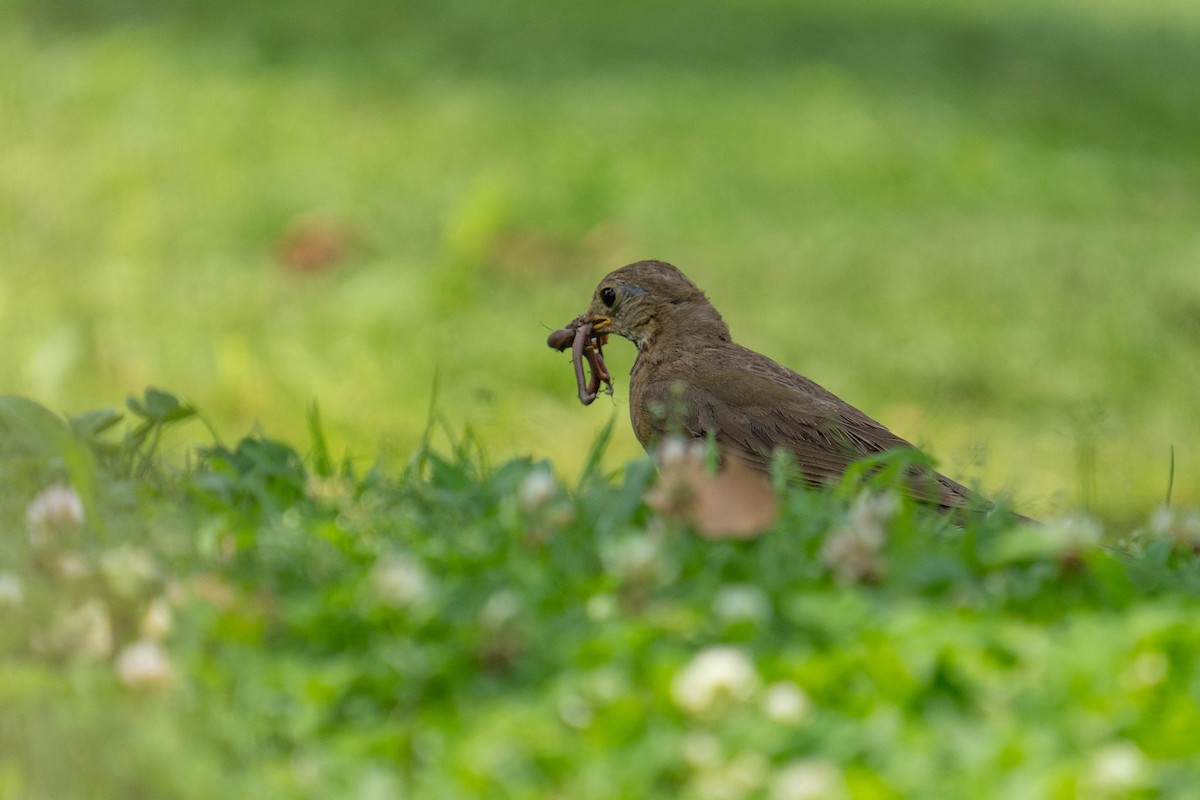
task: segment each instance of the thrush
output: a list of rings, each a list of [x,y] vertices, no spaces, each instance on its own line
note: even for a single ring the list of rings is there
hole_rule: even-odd
[[[703,291],[678,268],[662,261],[647,260],[627,265],[608,274],[597,286],[588,310],[566,328],[551,335],[547,343],[561,351],[574,338],[581,399],[587,404],[595,395],[601,379],[609,379],[598,350],[610,333],[629,339],[638,348],[629,383],[630,416],[635,436],[649,452],[668,435],[715,440],[719,454],[733,454],[756,470],[767,472],[778,450],[788,455],[807,483],[820,484],[838,480],[854,461],[897,449],[915,450],[913,445],[811,380],[761,354],[735,343],[724,320]],[[908,490],[913,497],[946,510],[991,507],[988,502],[961,484],[928,468],[912,467]],[[580,359],[581,346],[591,362],[593,376],[589,390],[584,389]]]

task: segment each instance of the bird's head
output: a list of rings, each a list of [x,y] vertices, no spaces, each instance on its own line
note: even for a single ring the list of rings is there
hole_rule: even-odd
[[[677,335],[693,337],[714,336],[725,341],[729,340],[728,328],[703,291],[676,267],[665,262],[649,260],[626,265],[610,273],[598,284],[588,310],[581,319],[592,324],[595,335],[614,333],[630,340],[641,350],[663,335]]]

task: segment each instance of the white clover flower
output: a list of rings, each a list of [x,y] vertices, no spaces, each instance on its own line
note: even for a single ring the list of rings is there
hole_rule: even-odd
[[[139,547],[131,545],[124,545],[104,552],[99,559],[99,568],[110,589],[119,597],[130,599],[140,596],[156,580],[158,573],[153,559],[147,551]]]
[[[84,519],[84,510],[82,499],[72,487],[65,485],[55,485],[44,490],[32,500],[26,510],[26,519],[31,543],[36,547],[47,546],[52,543],[55,535],[76,530],[81,527]]]
[[[651,584],[669,577],[677,567],[664,559],[660,543],[655,537],[647,535],[630,535],[614,543],[604,551],[603,558],[608,571],[624,581],[636,584]]]
[[[738,796],[743,797],[759,789],[765,781],[769,773],[769,764],[766,758],[759,753],[747,752],[735,757],[724,769],[728,781],[738,792]]]
[[[726,622],[749,622],[761,624],[767,621],[772,613],[769,600],[765,593],[757,587],[746,584],[735,584],[722,587],[714,598],[713,611],[718,618]]]
[[[837,530],[826,542],[821,551],[821,561],[831,569],[839,583],[846,585],[876,581],[882,576],[885,566],[882,556],[882,539],[876,536],[870,529],[862,530],[849,527],[844,527]]]
[[[589,598],[586,605],[586,611],[588,618],[595,622],[601,622],[612,618],[617,613],[617,604],[616,599],[613,595],[605,593],[600,593]]]
[[[521,600],[513,591],[502,589],[495,592],[488,597],[480,611],[480,622],[486,628],[493,631],[505,628],[515,620],[521,611]]]
[[[704,444],[700,442],[695,442],[678,435],[670,435],[663,440],[657,451],[657,457],[660,468],[669,468],[694,459],[703,459],[704,453]]]
[[[326,477],[310,476],[307,480],[305,486],[305,494],[310,500],[337,505],[353,499],[354,495],[354,486],[352,481],[338,477]]]
[[[559,718],[567,725],[578,730],[588,729],[594,720],[594,711],[590,703],[584,698],[577,694],[570,694],[562,697],[558,703]]]
[[[115,668],[120,679],[127,687],[137,690],[157,689],[169,685],[172,679],[172,667],[167,653],[160,643],[147,640],[141,640],[123,649],[116,659]]]
[[[850,510],[851,524],[855,527],[861,529],[874,528],[881,537],[886,531],[886,526],[894,517],[900,507],[899,497],[893,492],[886,492],[880,493],[867,491],[859,494]]]
[[[1044,548],[1061,557],[1076,556],[1099,545],[1103,537],[1103,524],[1094,518],[1085,514],[1077,513],[1049,521],[1036,532]]]
[[[697,767],[692,786],[692,793],[701,800],[743,800],[761,789],[769,773],[769,765],[765,757],[757,753],[743,753],[725,764],[713,763]]]
[[[311,795],[316,794],[321,786],[322,776],[322,765],[320,759],[310,752],[295,753],[288,763],[289,774],[292,779],[304,793]]]
[[[782,724],[796,725],[808,715],[811,703],[806,693],[796,684],[790,681],[779,681],[768,686],[763,694],[762,705],[764,714],[771,719]]]
[[[104,603],[95,598],[90,598],[78,606],[59,615],[54,628],[54,639],[62,650],[75,658],[85,661],[98,661],[106,658],[111,654],[113,647],[113,634],[111,621]]]
[[[416,560],[408,556],[400,554],[388,554],[378,559],[371,572],[370,577],[371,584],[378,599],[385,604],[397,608],[412,607],[426,602],[430,596],[430,579],[424,567]]]
[[[747,655],[740,650],[726,646],[712,646],[698,653],[672,680],[671,689],[676,705],[688,713],[699,716],[713,712],[719,705],[729,702],[743,702],[749,699],[758,688],[760,681],[753,663]]]
[[[713,768],[720,764],[722,757],[721,745],[718,739],[710,733],[693,732],[686,735],[682,741],[681,746],[682,755],[686,763],[695,770],[704,770]]]
[[[770,793],[771,800],[822,800],[841,797],[844,793],[844,781],[841,771],[835,764],[823,759],[814,758],[791,762],[776,773],[771,782]]]
[[[7,572],[0,572],[0,610],[20,608],[24,601],[24,590],[17,575]]]
[[[527,474],[519,487],[518,496],[521,506],[526,513],[533,514],[545,507],[555,496],[557,492],[557,485],[554,477],[550,470],[544,467],[538,467]]]
[[[1200,511],[1195,510],[1185,511],[1168,507],[1160,507],[1153,512],[1150,519],[1150,526],[1152,530],[1170,539],[1178,546],[1194,550],[1200,547]]]
[[[73,583],[89,576],[92,572],[92,567],[84,555],[74,551],[68,551],[60,553],[54,564],[57,577],[68,583]]]
[[[152,641],[162,641],[170,634],[172,627],[172,613],[168,602],[163,598],[156,598],[150,603],[139,624],[139,632],[144,639]]]
[[[1093,756],[1086,779],[1087,784],[1098,796],[1125,796],[1145,783],[1147,776],[1148,766],[1146,758],[1135,745],[1127,741],[1118,741],[1103,746]]]
[[[1160,651],[1154,650],[1139,654],[1133,661],[1125,676],[1127,684],[1135,688],[1144,688],[1159,684],[1167,677],[1170,667],[1170,662],[1166,655]]]
[[[1150,526],[1152,530],[1160,532],[1168,532],[1176,525],[1177,514],[1176,510],[1166,506],[1160,506],[1151,513],[1150,520]]]
[[[839,583],[847,585],[874,581],[882,577],[885,567],[883,549],[886,539],[886,526],[899,508],[899,501],[894,494],[877,494],[865,492],[857,497],[846,522],[833,533],[822,548],[821,555],[822,562],[832,570]]]
[[[584,686],[584,690],[587,697],[599,704],[607,704],[629,695],[632,690],[628,676],[616,667],[608,666],[595,669],[588,673]]]
[[[699,770],[693,785],[694,794],[702,800],[742,800],[760,789],[769,771],[769,765],[764,757],[756,753],[747,753],[738,756],[727,764]]]
[[[1169,534],[1176,538],[1192,541],[1200,540],[1200,510],[1185,510],[1165,506],[1157,508],[1151,515],[1150,524],[1153,530]]]

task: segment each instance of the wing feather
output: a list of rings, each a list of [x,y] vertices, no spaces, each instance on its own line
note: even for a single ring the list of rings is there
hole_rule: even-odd
[[[686,378],[697,373],[693,364],[664,365],[641,389],[645,409],[673,409],[665,414],[648,414],[648,430],[639,431],[639,439],[659,438],[673,431],[668,421],[674,421],[674,431],[699,439],[713,434],[719,447],[735,449],[749,464],[766,471],[777,448],[790,453],[807,481],[816,484],[837,480],[853,461],[899,448],[915,449],[913,445],[812,381],[758,353],[730,344],[740,351],[735,358],[706,358],[705,374],[714,378],[701,387]],[[935,472],[916,470],[910,491],[916,498],[948,507],[987,504],[961,484]],[[720,364],[737,364],[737,368],[721,368]]]

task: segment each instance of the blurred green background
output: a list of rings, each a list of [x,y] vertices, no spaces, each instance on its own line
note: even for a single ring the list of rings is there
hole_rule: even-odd
[[[1140,518],[1167,493],[1170,447],[1176,448],[1176,501],[1200,502],[1200,5],[1186,0],[755,2],[316,2],[0,0],[0,388],[69,412],[113,403],[151,383],[186,396],[233,439],[257,424],[270,436],[303,441],[305,407],[318,401],[334,442],[361,460],[406,458],[420,439],[437,375],[437,408],[452,429],[472,428],[494,459],[521,453],[549,456],[570,475],[598,427],[617,413],[614,465],[639,452],[624,415],[631,346],[615,341],[608,351],[619,383],[615,401],[579,407],[567,357],[546,350],[544,335],[582,311],[604,272],[649,256],[676,262],[707,290],[741,342],[796,368],[929,449],[954,476],[1013,491],[1020,508],[1039,515],[1081,505],[1112,519]]]

